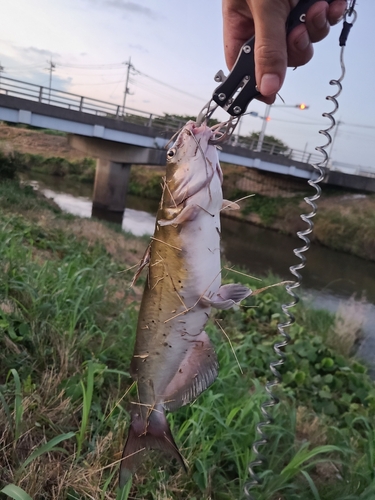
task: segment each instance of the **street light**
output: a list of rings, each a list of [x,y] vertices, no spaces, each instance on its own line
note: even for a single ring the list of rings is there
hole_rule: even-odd
[[[271,107],[290,107],[297,108],[301,110],[305,110],[309,108],[309,106],[303,103],[298,103],[300,104],[290,105],[267,105],[266,108],[265,117],[259,117],[263,119],[263,121],[262,128],[259,137],[257,146],[255,150],[255,151],[260,152],[261,152],[265,135],[266,126],[267,124],[270,120],[270,116]]]

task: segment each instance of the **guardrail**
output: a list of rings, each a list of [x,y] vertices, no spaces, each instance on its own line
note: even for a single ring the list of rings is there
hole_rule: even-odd
[[[13,79],[2,76],[0,82],[0,93],[15,97],[26,99],[41,103],[81,112],[92,114],[139,124],[144,126],[157,128],[167,132],[174,131],[182,126],[183,122],[172,117],[166,117],[127,107],[125,107],[112,103],[55,89]]]
[[[2,76],[0,82],[0,93],[15,97],[21,98],[77,111],[120,120],[154,128],[165,135],[172,134],[183,126],[184,122],[173,117],[169,116],[163,116],[107,102],[92,98],[50,88]],[[278,155],[293,160],[305,163],[315,163],[322,161],[322,156],[318,154],[287,148],[283,148],[273,143],[264,142],[261,151],[272,155]],[[257,141],[241,136],[233,136],[230,144],[253,151],[257,150]]]
[[[348,174],[351,175],[357,175],[366,177],[375,178],[375,171],[368,167],[362,167],[364,166],[350,164],[343,162],[333,161],[330,167],[330,170]]]

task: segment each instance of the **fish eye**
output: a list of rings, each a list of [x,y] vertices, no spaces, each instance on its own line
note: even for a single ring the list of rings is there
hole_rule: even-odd
[[[167,159],[169,160],[173,158],[176,154],[177,153],[177,149],[178,148],[174,147],[170,149],[169,149],[167,153]]]

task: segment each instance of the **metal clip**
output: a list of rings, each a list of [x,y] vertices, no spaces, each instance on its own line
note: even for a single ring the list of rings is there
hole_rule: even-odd
[[[214,137],[208,141],[210,142],[208,143],[216,145],[226,140],[231,137],[235,129],[238,124],[241,117],[232,117],[227,121],[214,126],[210,128],[214,133]]]

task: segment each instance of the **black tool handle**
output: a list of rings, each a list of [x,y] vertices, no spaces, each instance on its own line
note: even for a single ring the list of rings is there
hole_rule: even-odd
[[[244,113],[249,103],[260,94],[256,86],[254,52],[255,37],[253,35],[242,47],[235,64],[225,81],[218,86],[215,90],[212,98],[217,104],[225,109],[231,116],[238,116]],[[292,9],[288,17],[286,25],[286,36],[297,26],[305,22],[305,16],[308,9],[319,0],[300,0],[296,7]],[[334,0],[326,0],[328,4]]]

